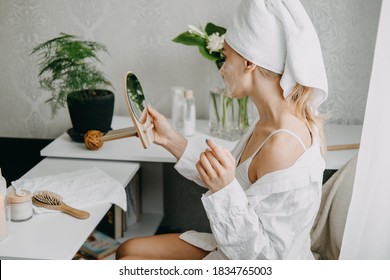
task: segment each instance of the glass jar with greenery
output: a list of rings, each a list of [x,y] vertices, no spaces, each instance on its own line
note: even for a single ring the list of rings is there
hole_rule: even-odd
[[[209,124],[210,130],[210,134],[225,139],[234,141],[239,139],[242,134],[246,132],[251,122],[252,110],[253,103],[246,97],[238,99],[233,99],[227,96],[225,88],[217,88],[210,91]],[[207,59],[214,61],[219,71],[224,62],[224,57],[222,52],[224,40],[225,28],[209,22],[204,29],[189,25],[189,29],[172,40],[175,42],[190,46],[197,46],[201,55]]]

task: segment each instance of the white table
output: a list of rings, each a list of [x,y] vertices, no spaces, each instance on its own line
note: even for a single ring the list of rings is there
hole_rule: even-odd
[[[107,142],[106,141],[100,149],[92,151],[87,149],[83,143],[77,143],[71,140],[67,133],[63,133],[51,143],[40,151],[42,156],[72,158],[98,159],[128,161],[157,162],[175,162],[176,160],[171,154],[161,147],[154,144],[147,149],[144,149],[140,141],[137,137],[126,138]],[[196,141],[204,144],[206,138],[215,139],[220,145],[232,148],[236,142],[227,141],[208,135],[207,121],[203,120],[197,120],[197,130],[195,135],[188,138],[192,141]],[[112,125],[113,129],[123,128],[132,126],[131,117],[115,116]]]
[[[111,160],[147,162],[176,162],[175,158],[168,152],[164,149],[156,145],[152,145],[147,149],[143,148],[138,138],[134,137],[107,142],[99,150],[91,151],[86,149],[83,143],[74,143],[65,132],[41,151],[41,156],[72,158],[98,159]],[[328,125],[325,129],[328,145],[354,144],[360,142],[362,126],[358,125]],[[195,135],[187,138],[191,141],[194,141],[204,145],[206,137],[214,140],[220,145],[227,148],[232,149],[237,142],[220,139],[209,135],[208,120],[197,120]],[[341,151],[331,151],[326,154],[326,169],[338,169],[346,163],[350,159],[357,154],[358,150],[345,150]],[[112,127],[115,129],[132,126],[131,117],[115,116],[113,120]]]
[[[110,207],[111,203],[103,203],[95,206],[88,207],[84,209],[90,213],[90,217],[85,220],[78,219],[63,213],[47,213],[34,215],[30,220],[22,222],[9,222],[9,236],[4,240],[0,242],[0,259],[55,259],[60,260],[72,258],[92,231],[97,225]],[[94,160],[51,158],[45,158],[22,177],[26,179],[31,178],[62,173],[95,166],[108,174],[117,180],[125,187],[127,186],[140,167],[139,163],[112,161]]]

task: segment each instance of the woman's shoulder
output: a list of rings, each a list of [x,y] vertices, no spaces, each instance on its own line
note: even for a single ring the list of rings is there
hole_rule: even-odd
[[[275,168],[280,169],[286,168],[294,163],[298,157],[304,153],[305,149],[300,141],[293,135],[287,132],[287,130],[280,130],[270,137],[259,152],[257,156],[263,163],[267,163],[270,167],[275,166]]]
[[[247,190],[254,195],[278,193],[301,188],[307,186],[321,184],[325,167],[325,161],[321,154],[319,143],[315,143],[308,149],[301,154],[296,154],[292,156],[289,150],[293,149],[292,146],[286,145],[278,145],[283,141],[275,140],[279,143],[268,148],[263,151],[270,154],[267,159],[261,158],[256,158],[257,164],[256,168],[261,170],[263,165],[269,165],[268,169],[263,171],[262,175],[258,175],[257,180],[252,180],[253,185]]]
[[[280,170],[283,170],[289,168],[294,165],[297,161],[306,151],[311,145],[309,144],[301,138],[298,131],[289,129],[279,129],[273,133],[273,134],[263,145],[263,146],[253,159],[252,166],[256,171],[257,177],[258,179],[266,174]]]

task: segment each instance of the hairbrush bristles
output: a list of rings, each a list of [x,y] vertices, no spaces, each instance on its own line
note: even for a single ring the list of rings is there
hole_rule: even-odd
[[[64,202],[61,200],[64,199],[60,195],[53,192],[47,191],[37,191],[36,193],[35,191],[32,200],[33,204],[37,206],[49,209],[54,210],[60,211],[80,219],[87,219],[90,215],[88,212],[78,209],[72,207],[68,205]]]
[[[59,195],[53,192],[47,191],[36,191],[38,192],[34,192],[34,198],[40,202],[50,205],[60,205],[62,202],[62,196]]]

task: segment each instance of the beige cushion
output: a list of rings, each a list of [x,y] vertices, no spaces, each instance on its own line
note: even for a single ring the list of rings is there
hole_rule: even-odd
[[[323,186],[323,190],[320,208],[316,218],[311,232],[312,244],[312,251],[316,259],[338,259],[339,257],[342,240],[352,192],[356,170],[357,156],[352,159],[343,167],[336,172]]]

